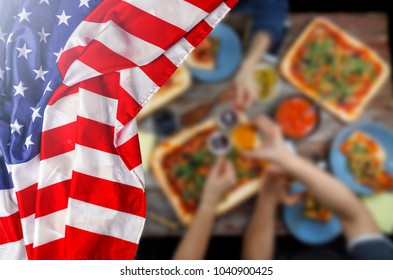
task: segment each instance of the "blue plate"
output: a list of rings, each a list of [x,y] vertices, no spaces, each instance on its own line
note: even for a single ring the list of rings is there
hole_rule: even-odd
[[[292,206],[285,206],[283,210],[283,214],[284,222],[289,230],[293,236],[304,243],[312,245],[321,245],[330,242],[341,234],[342,230],[341,224],[336,216],[332,215],[331,219],[327,222],[320,222],[314,221],[305,217],[303,213],[304,204],[304,200],[302,200],[296,204]],[[304,186],[300,183],[297,182],[291,185],[291,193],[294,194],[306,191],[305,190]]]
[[[217,82],[228,78],[233,75],[236,70],[240,64],[242,59],[242,49],[241,42],[238,36],[232,28],[227,25],[221,23],[211,32],[210,36],[219,38],[219,41],[216,65],[215,69],[211,71],[195,69],[191,68],[191,72],[194,77],[199,80],[203,82]]]
[[[342,130],[336,137],[333,142],[330,152],[330,164],[333,174],[356,193],[360,195],[372,195],[373,193],[372,189],[357,182],[350,171],[347,166],[347,160],[344,154],[340,150],[341,145],[354,131],[361,131],[366,133],[375,139],[380,144],[386,152],[387,156],[385,163],[385,168],[388,172],[393,173],[393,133],[387,129],[377,124],[365,122],[354,124]]]

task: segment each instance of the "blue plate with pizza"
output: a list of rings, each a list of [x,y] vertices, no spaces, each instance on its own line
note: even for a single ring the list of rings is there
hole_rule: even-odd
[[[242,47],[241,42],[236,32],[229,26],[221,23],[210,33],[208,37],[204,39],[190,55],[186,62],[190,69],[193,76],[198,80],[204,82],[216,82],[224,80],[230,77],[234,74],[241,62],[243,54],[242,53]]]
[[[378,124],[367,122],[357,123],[345,128],[336,136],[331,147],[330,154],[330,164],[333,174],[357,194],[362,195],[369,195],[386,191],[391,191],[393,188],[393,132]]]

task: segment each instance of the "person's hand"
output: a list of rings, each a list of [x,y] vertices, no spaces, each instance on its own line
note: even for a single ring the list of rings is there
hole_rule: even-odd
[[[284,160],[286,156],[290,153],[284,141],[283,135],[280,127],[275,123],[271,120],[265,116],[259,116],[253,120],[252,124],[262,135],[262,144],[257,148],[253,150],[249,151],[243,151],[242,154],[247,157],[263,161],[267,161],[274,164],[279,164],[280,160]]]
[[[289,189],[290,185],[293,180],[290,176],[281,170],[271,166],[267,168],[266,173],[267,179],[259,194],[260,198],[266,200],[266,199],[271,200],[272,203],[277,204],[281,203],[285,205],[289,206],[293,205],[297,203],[304,197],[303,193],[293,195],[289,193]]]
[[[215,205],[219,202],[222,197],[229,189],[235,185],[236,181],[236,172],[232,163],[227,159],[220,156],[216,161],[211,170],[207,178],[205,183],[201,202],[206,204]]]
[[[234,85],[234,93],[233,100],[236,108],[240,110],[244,110],[250,107],[258,98],[258,87],[254,77],[254,69],[251,67],[243,66],[235,76]]]

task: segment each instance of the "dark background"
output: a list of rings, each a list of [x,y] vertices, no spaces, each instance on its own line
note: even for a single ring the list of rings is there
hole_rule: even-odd
[[[389,7],[390,0],[290,0],[290,12],[334,12],[351,13],[380,12],[388,14],[389,23],[389,31],[390,61],[393,66],[392,56],[393,45],[392,38],[393,23],[392,11]],[[276,241],[276,259],[347,259],[346,250],[346,244],[344,238],[340,237],[330,243],[323,246],[308,246],[299,242],[291,236],[278,237]],[[138,259],[171,259],[174,251],[179,241],[179,238],[170,237],[154,238],[143,238],[142,236],[137,256]],[[242,236],[224,237],[216,236],[211,239],[207,259],[220,259],[224,260],[239,259],[241,250]],[[393,240],[393,236],[389,237]]]

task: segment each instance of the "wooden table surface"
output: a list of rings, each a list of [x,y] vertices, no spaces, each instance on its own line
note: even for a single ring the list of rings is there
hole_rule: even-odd
[[[287,49],[302,30],[308,21],[316,16],[325,16],[364,42],[378,52],[386,61],[390,63],[388,40],[388,20],[386,15],[378,13],[354,14],[293,14],[289,15],[290,27],[283,44],[283,52]],[[179,236],[184,232],[184,228],[178,222],[175,214],[154,178],[148,171],[145,175],[146,179],[147,220],[142,237]],[[330,144],[333,138],[345,125],[327,113],[323,112],[321,125],[317,131],[310,137],[300,142],[295,143],[298,153],[312,159],[319,158],[326,159]],[[183,96],[167,106],[180,115],[193,108],[199,104],[215,97],[229,86],[230,80],[218,83],[206,85],[194,82],[192,86]],[[360,120],[375,121],[393,130],[393,104],[392,81],[390,78],[377,95],[368,105]],[[243,233],[253,209],[253,198],[228,213],[218,218],[214,228],[214,235],[238,235]],[[274,106],[274,100],[267,104],[258,103],[250,110],[250,115],[261,113],[268,113]],[[294,88],[282,81],[279,91],[279,96],[297,92]],[[164,225],[156,221],[153,216],[158,215],[176,224],[176,229]],[[147,118],[139,124],[141,130],[148,130],[152,129],[151,118]],[[284,225],[279,221],[277,231],[282,234],[286,233]],[[210,116],[216,112],[229,104],[221,104],[212,111]]]

